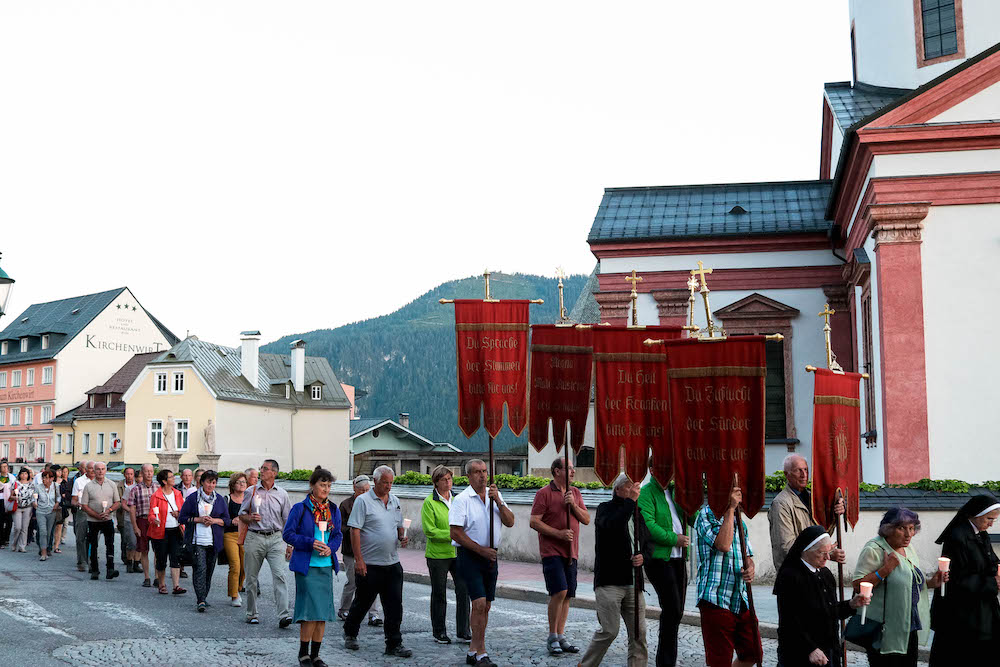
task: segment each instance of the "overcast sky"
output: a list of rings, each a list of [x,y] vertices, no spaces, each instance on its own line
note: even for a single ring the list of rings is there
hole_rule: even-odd
[[[258,327],[266,340],[388,313],[442,282],[492,269],[548,274],[558,265],[581,274],[595,265],[585,240],[605,187],[817,178],[823,82],[850,79],[848,0],[744,2],[305,2],[208,1],[44,2],[27,1],[0,4],[0,245],[1,265],[16,281],[10,318],[31,304],[128,285],[142,304],[181,337],[188,331],[213,342],[237,344],[239,330]]]

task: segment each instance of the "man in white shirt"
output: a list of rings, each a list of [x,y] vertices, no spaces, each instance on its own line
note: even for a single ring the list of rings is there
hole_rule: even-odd
[[[88,556],[87,539],[88,516],[81,506],[80,501],[84,488],[95,477],[95,467],[93,461],[80,461],[77,469],[82,473],[74,481],[72,492],[72,505],[74,509],[74,517],[73,524],[76,540],[77,562],[77,570],[85,573],[89,560]]]
[[[491,603],[494,598],[498,571],[497,550],[501,537],[501,526],[514,527],[514,515],[504,502],[496,486],[492,485],[487,489],[488,472],[486,463],[478,458],[466,463],[466,472],[470,486],[455,497],[449,511],[449,523],[453,546],[457,546],[457,572],[465,582],[472,604],[472,610],[470,623],[473,636],[466,659],[467,664],[482,667],[497,667],[489,658],[485,646],[485,635]]]

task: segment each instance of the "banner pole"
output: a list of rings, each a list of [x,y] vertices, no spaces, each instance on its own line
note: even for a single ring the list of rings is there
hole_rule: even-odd
[[[571,492],[569,477],[569,444],[567,441],[564,445],[564,456],[565,490],[567,493]],[[566,504],[566,517],[567,529],[571,529],[571,509],[569,504]],[[572,544],[569,551],[572,555]]]
[[[638,637],[640,625],[639,596],[643,588],[643,579],[640,565],[634,568],[634,622],[635,636]],[[638,523],[640,520],[640,514],[637,501],[634,506],[633,529],[633,554],[639,554],[639,534]]]
[[[488,487],[492,487],[494,483],[494,437],[488,434],[489,480]],[[490,495],[489,519],[489,536],[491,548],[497,548],[494,542],[494,500]],[[489,495],[489,488],[486,493]]]
[[[842,667],[847,667],[846,640],[844,636],[846,624],[845,620],[841,619],[840,623],[841,629],[841,651]],[[843,588],[844,568],[843,563],[838,562],[838,584],[839,600],[841,604],[845,601]],[[843,549],[841,523],[842,515],[834,513],[836,520],[836,537],[838,549]],[[842,491],[838,488],[836,502],[840,502],[843,497]]]
[[[741,508],[738,504],[735,514],[735,518],[740,537],[740,543],[742,559],[745,568],[747,564],[748,553],[746,542],[746,534],[743,527]],[[755,633],[759,641],[759,622],[757,619],[755,610],[751,582],[745,582],[748,600],[749,610],[753,617],[757,628]],[[762,667],[762,656],[759,656],[755,663],[758,667]]]

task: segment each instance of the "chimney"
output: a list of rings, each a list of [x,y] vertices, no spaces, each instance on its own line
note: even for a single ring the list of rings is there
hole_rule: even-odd
[[[304,392],[305,342],[302,340],[295,340],[290,345],[291,373],[291,377],[295,391],[299,393]]]
[[[401,412],[399,415],[399,424],[403,427],[409,429],[409,413]]]
[[[241,373],[250,383],[254,388],[258,387],[259,356],[258,353],[259,348],[260,332],[255,330],[241,332],[240,336],[241,344]]]

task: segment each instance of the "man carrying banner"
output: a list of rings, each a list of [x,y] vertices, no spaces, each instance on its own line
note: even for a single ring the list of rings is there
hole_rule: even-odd
[[[648,532],[648,536],[644,569],[657,595],[661,611],[656,659],[656,667],[675,667],[677,656],[678,628],[683,616],[684,594],[686,587],[686,575],[684,551],[690,543],[690,538],[685,534],[686,518],[676,505],[672,490],[667,491],[653,477],[642,489],[638,499],[638,506]]]
[[[809,480],[809,465],[803,457],[796,454],[790,454],[785,458],[783,467],[786,479],[786,487],[772,500],[768,513],[773,561],[776,571],[780,568],[797,536],[806,528],[817,524],[813,517],[810,493],[807,487]],[[846,550],[835,548],[831,553],[830,559],[840,563],[846,563]],[[845,501],[841,498],[835,505],[834,512],[841,516],[845,510]]]
[[[741,535],[746,533],[745,522],[742,531],[737,529],[735,513],[743,498],[741,489],[735,486],[731,489],[728,506],[722,518],[718,519],[707,504],[700,509],[695,518],[694,525],[698,538],[698,553],[699,563],[697,589],[702,631],[707,667],[751,667],[761,660],[762,650],[757,619],[750,608],[746,585],[753,581],[755,569],[751,544],[746,543],[747,558],[745,563],[742,554]],[[738,660],[733,661],[734,651]]]
[[[473,636],[465,663],[482,667],[497,667],[489,658],[485,646],[485,635],[491,604],[494,598],[498,573],[497,550],[501,536],[501,526],[514,527],[515,515],[504,502],[496,486],[492,484],[487,490],[488,472],[487,464],[479,459],[472,459],[465,465],[469,486],[454,498],[449,511],[449,523],[453,546],[457,547],[457,571],[464,581],[472,603],[470,624]]]
[[[589,525],[590,517],[579,490],[571,486],[575,472],[572,464],[566,469],[563,457],[556,457],[551,466],[552,481],[536,493],[531,511],[530,527],[538,533],[539,549],[542,560],[543,576],[549,597],[548,606],[549,633],[546,646],[550,654],[578,653],[580,649],[567,641],[564,634],[571,600],[576,595],[580,524]]]

